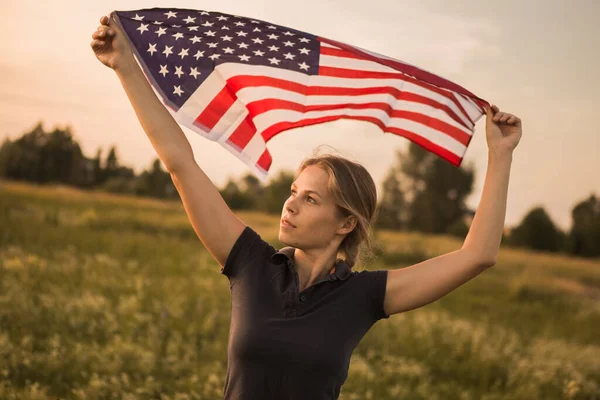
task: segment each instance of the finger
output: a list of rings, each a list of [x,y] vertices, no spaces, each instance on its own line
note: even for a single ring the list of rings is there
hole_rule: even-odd
[[[492,109],[494,113],[496,113],[500,110],[498,106],[496,105],[492,105]]]
[[[493,121],[495,122],[499,122],[500,118],[505,114],[501,112],[497,112],[494,116]]]
[[[105,45],[106,42],[101,40],[93,40],[90,44],[92,48],[96,49],[101,47]]]
[[[511,116],[511,114],[506,113],[500,118],[500,122],[504,122],[503,123],[507,122],[507,121]]]
[[[104,25],[108,25],[109,22],[109,18],[106,16],[102,16],[100,19],[100,23]]]

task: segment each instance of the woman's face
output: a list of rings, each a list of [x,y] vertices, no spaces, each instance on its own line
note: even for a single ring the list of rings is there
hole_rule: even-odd
[[[336,206],[330,196],[327,185],[328,179],[328,173],[314,164],[305,168],[290,187],[290,195],[284,204],[281,217],[287,220],[296,227],[284,226],[280,220],[279,240],[286,245],[304,249],[327,247],[335,237],[341,221],[337,217]]]

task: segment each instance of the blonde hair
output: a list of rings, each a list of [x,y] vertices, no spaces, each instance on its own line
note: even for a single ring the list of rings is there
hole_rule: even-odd
[[[337,207],[338,216],[343,217],[354,216],[357,221],[355,228],[343,240],[338,249],[337,260],[344,260],[351,268],[357,263],[363,263],[373,258],[375,249],[379,247],[375,242],[372,231],[373,222],[377,217],[377,191],[376,186],[369,172],[359,163],[334,154],[318,154],[318,149],[312,156],[303,160],[297,171],[298,176],[306,167],[313,165],[318,166],[328,173],[328,189],[332,196]]]

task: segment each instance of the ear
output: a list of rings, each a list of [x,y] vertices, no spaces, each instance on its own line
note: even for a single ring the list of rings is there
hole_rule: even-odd
[[[346,218],[339,232],[341,234],[347,234],[353,231],[357,224],[357,220],[356,217],[351,215],[351,216],[346,217]]]

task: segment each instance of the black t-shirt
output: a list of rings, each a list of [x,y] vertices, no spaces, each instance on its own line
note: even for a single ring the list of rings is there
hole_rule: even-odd
[[[300,292],[297,273],[292,258],[294,247],[285,247],[278,252],[247,225],[234,245],[221,271],[230,281],[232,311],[228,345],[228,363],[224,394],[225,400],[323,400],[337,399],[347,375],[352,351],[374,323],[383,318],[387,319],[383,306],[388,270],[354,271],[343,261],[337,262],[333,273]]]

